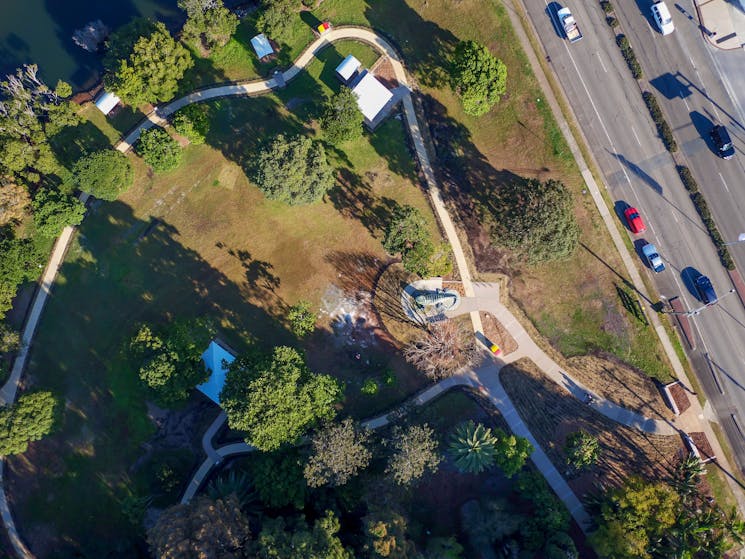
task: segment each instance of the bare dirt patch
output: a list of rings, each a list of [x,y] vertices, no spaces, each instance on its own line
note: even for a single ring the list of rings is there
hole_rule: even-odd
[[[676,436],[649,435],[614,422],[572,397],[563,389],[543,376],[531,361],[523,359],[502,369],[501,380],[520,415],[559,471],[567,472],[563,448],[567,435],[578,430],[584,430],[599,438],[601,449],[601,456],[598,464],[588,473],[568,481],[580,497],[593,491],[598,484],[617,485],[630,475],[639,475],[648,479],[658,479],[665,474],[685,452],[682,440]]]
[[[507,355],[517,350],[518,344],[514,339],[498,320],[492,314],[485,312],[480,312],[485,337],[496,344],[502,349],[503,355]]]
[[[574,357],[567,360],[571,375],[575,377],[591,390],[601,396],[624,407],[634,410],[648,417],[671,419],[673,415],[672,411],[668,408],[656,384],[642,371],[624,363],[614,356],[603,353]]]

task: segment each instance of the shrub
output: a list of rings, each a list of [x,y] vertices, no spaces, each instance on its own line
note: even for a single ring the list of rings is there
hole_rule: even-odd
[[[712,217],[705,199],[700,191],[695,191],[690,196],[692,201],[703,221],[713,242],[717,249],[718,255],[722,264],[727,270],[735,270],[735,264],[723,239]]]
[[[622,34],[616,36],[616,41],[628,66],[631,71],[633,77],[638,80],[642,78],[643,74],[641,67],[631,47],[627,37]]]
[[[619,23],[619,21],[613,16],[607,16],[606,19],[607,24],[612,28],[614,28],[618,27]]]
[[[157,172],[167,171],[175,169],[181,163],[182,155],[182,151],[180,146],[166,131],[161,128],[151,128],[153,129],[143,131],[139,141],[136,145],[136,150],[143,159],[149,165]]]
[[[685,187],[688,192],[693,193],[698,192],[698,186],[696,181],[692,175],[688,167],[680,165],[679,164],[676,168],[681,179]]]
[[[367,395],[376,395],[379,391],[379,385],[377,381],[372,378],[368,378],[363,384],[360,389],[360,392]]]
[[[307,301],[300,301],[289,308],[288,315],[288,319],[290,323],[290,330],[299,338],[304,337],[314,331],[317,319],[317,315],[311,310],[311,304]]]
[[[674,138],[673,132],[670,126],[665,119],[654,94],[645,90],[642,94],[646,105],[657,128],[660,137],[667,150],[673,154],[677,149],[677,144]]]
[[[173,119],[173,125],[176,132],[186,137],[193,144],[203,144],[209,131],[209,121],[207,113],[207,108],[201,104],[193,104],[185,107],[176,112]]]
[[[605,0],[600,2],[601,7],[606,14],[608,14],[614,11],[612,4],[609,1]]]

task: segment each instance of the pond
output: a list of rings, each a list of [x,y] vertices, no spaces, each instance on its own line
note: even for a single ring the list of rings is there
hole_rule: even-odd
[[[37,63],[44,80],[52,87],[59,78],[68,81],[76,90],[90,88],[98,79],[101,69],[101,54],[90,53],[77,46],[72,39],[73,31],[98,18],[112,30],[138,16],[151,17],[164,22],[171,29],[177,28],[183,18],[183,14],[177,7],[175,0],[3,0],[0,21],[0,76],[4,76],[23,63]]]

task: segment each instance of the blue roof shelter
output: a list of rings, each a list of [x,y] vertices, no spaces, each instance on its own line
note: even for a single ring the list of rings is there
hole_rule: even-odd
[[[256,36],[251,39],[251,43],[257,55],[260,60],[274,53],[274,51],[266,36],[263,33]]]
[[[197,389],[214,402],[220,405],[219,397],[226,380],[227,366],[235,360],[235,356],[218,342],[214,339],[202,355],[202,359],[205,363],[205,367],[211,374],[207,381],[197,386]]]

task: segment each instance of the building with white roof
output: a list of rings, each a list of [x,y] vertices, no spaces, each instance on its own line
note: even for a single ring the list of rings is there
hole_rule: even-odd
[[[336,69],[336,74],[343,83],[349,84],[361,68],[361,63],[357,58],[350,54],[342,61]]]
[[[356,95],[359,108],[363,115],[368,126],[372,128],[376,119],[393,97],[393,93],[380,82],[375,76],[368,72],[364,73],[352,88],[353,93]]]
[[[95,102],[96,107],[105,115],[107,115],[119,104],[121,100],[118,96],[111,92],[107,92],[104,90]]]
[[[266,36],[262,33],[252,38],[250,41],[257,55],[260,60],[274,53],[274,51],[269,41]]]

